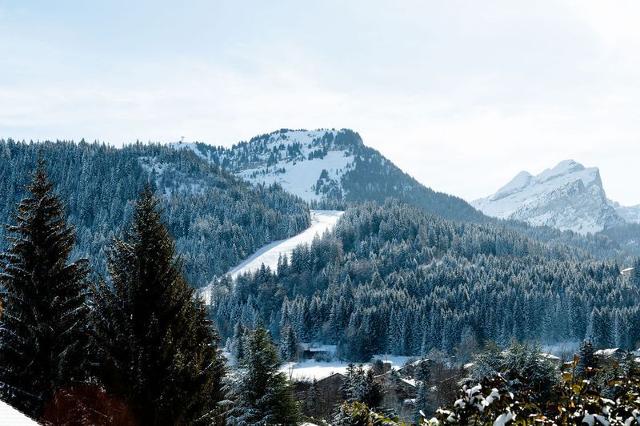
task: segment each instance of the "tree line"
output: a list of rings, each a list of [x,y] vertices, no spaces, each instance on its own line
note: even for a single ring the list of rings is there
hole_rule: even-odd
[[[218,336],[207,316],[205,307],[182,273],[183,263],[176,255],[176,245],[162,219],[159,200],[150,186],[146,186],[133,206],[132,216],[108,248],[106,279],[92,280],[87,260],[71,260],[75,242],[74,228],[67,223],[63,205],[47,176],[44,160],[40,160],[26,195],[18,204],[12,225],[7,228],[8,250],[1,256],[2,312],[0,319],[0,398],[44,424],[61,425],[94,424],[100,425],[296,424],[298,412],[286,379],[278,370],[279,360],[269,334],[263,328],[251,333],[247,347],[247,363],[232,375],[227,371],[224,358],[218,347]]]
[[[265,324],[274,335],[303,342],[315,341],[338,345],[339,354],[349,360],[368,361],[373,354],[388,353],[419,356],[435,349],[465,357],[489,341],[507,346],[512,339],[552,343],[591,339],[597,347],[634,348],[640,341],[640,279],[620,275],[621,267],[614,261],[595,260],[580,250],[568,247],[551,247],[496,226],[450,222],[398,202],[391,201],[382,205],[366,204],[347,210],[333,232],[295,250],[290,258],[281,259],[276,272],[265,268],[232,282],[223,276],[213,288],[212,316],[223,338],[233,338],[234,324],[239,323],[250,329],[256,324]]]
[[[310,217],[306,203],[276,186],[252,186],[187,150],[177,150],[169,146],[136,143],[119,148],[97,143],[59,141],[55,142],[27,143],[0,139],[0,189],[4,202],[0,204],[0,223],[10,222],[14,205],[22,199],[28,178],[24,170],[33,170],[39,153],[50,162],[49,176],[61,197],[65,200],[69,223],[76,229],[76,243],[71,256],[89,258],[92,273],[103,276],[107,271],[106,262],[109,243],[133,217],[135,201],[139,191],[148,181],[153,183],[165,209],[164,220],[176,242],[176,248],[184,263],[184,272],[191,285],[198,287],[206,285],[214,276],[223,274],[265,244],[297,234],[309,226]],[[3,238],[0,249],[6,248]]]

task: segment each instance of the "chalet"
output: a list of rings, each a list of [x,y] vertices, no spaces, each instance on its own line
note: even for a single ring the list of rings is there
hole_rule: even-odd
[[[401,421],[410,422],[414,421],[415,407],[415,401],[417,390],[416,381],[412,379],[403,377],[396,370],[391,370],[375,377],[376,382],[380,384],[383,390],[383,394],[382,407],[393,410],[398,416]]]
[[[330,418],[335,406],[344,401],[341,389],[347,377],[340,373],[334,373],[315,382],[301,381],[294,383],[294,390],[298,400],[308,401],[311,405],[303,407],[304,415],[315,418]]]
[[[627,352],[619,348],[610,348],[608,349],[603,349],[595,351],[594,354],[597,358],[603,362],[608,363],[613,363],[618,362],[623,360],[627,353]]]
[[[301,350],[301,356],[303,360],[307,360],[328,361],[332,359],[335,355],[335,345],[321,345],[315,346],[308,344],[300,344]]]
[[[563,363],[562,362],[561,358],[552,354],[546,353],[541,353],[540,356],[541,358],[551,362],[552,363],[557,365],[561,365]]]

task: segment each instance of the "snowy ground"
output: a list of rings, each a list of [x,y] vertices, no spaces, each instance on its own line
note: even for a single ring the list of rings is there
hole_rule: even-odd
[[[311,226],[299,234],[287,239],[273,242],[263,247],[228,272],[232,280],[243,274],[258,271],[263,264],[268,267],[273,271],[277,268],[278,259],[282,256],[290,257],[294,248],[302,244],[310,244],[316,236],[322,236],[322,234],[333,229],[337,222],[344,212],[333,210],[311,210]],[[206,304],[209,304],[210,286],[200,289],[200,293]]]
[[[274,242],[263,247],[256,252],[240,264],[227,273],[234,279],[243,274],[259,270],[262,264],[275,271],[280,256],[290,256],[294,248],[302,244],[308,244],[312,242],[315,236],[321,236],[325,232],[333,229],[343,212],[331,210],[311,210],[311,226],[301,233],[291,238]]]
[[[330,376],[335,373],[345,374],[349,363],[342,361],[336,361],[326,362],[311,360],[300,362],[292,362],[284,364],[281,368],[280,371],[285,373],[289,379],[300,381],[305,381],[320,380]],[[406,362],[410,357],[403,356],[377,355],[373,359],[379,359],[390,362],[393,369],[399,369],[403,367]],[[372,364],[368,363],[363,365],[365,369],[370,368]]]
[[[37,423],[19,411],[4,402],[0,401],[0,425],[15,426],[37,426]]]

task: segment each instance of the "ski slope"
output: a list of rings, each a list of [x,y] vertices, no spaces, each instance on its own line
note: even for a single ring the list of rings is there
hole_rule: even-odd
[[[248,273],[253,273],[260,269],[263,264],[275,272],[280,257],[290,257],[295,247],[304,244],[310,244],[316,236],[320,237],[326,232],[332,230],[344,212],[335,210],[311,210],[311,226],[304,231],[290,238],[273,242],[261,248],[241,263],[229,271],[228,274],[234,280],[239,276]],[[210,285],[201,289],[200,293],[206,304],[211,303],[209,299],[211,287]]]

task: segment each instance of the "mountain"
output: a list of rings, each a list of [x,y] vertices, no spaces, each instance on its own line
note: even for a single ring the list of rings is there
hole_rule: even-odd
[[[562,230],[570,230],[580,234],[597,233],[604,230],[618,227],[630,222],[637,222],[640,217],[640,209],[623,207],[607,198],[598,168],[592,167],[588,168],[572,160],[567,160],[535,176],[527,172],[521,172],[514,179],[491,196],[474,201],[472,205],[486,214],[497,218],[518,220],[537,226],[547,226]]]
[[[238,143],[229,148],[212,146],[204,143],[175,143],[171,146],[178,151],[190,151],[196,156],[255,184],[277,183],[285,190],[296,195],[309,202],[312,207],[323,209],[340,209],[370,201],[381,203],[390,198],[399,200],[429,213],[451,220],[484,224],[496,224],[508,230],[513,230],[551,246],[568,245],[585,251],[599,258],[626,257],[629,253],[640,254],[640,232],[637,228],[623,230],[616,228],[617,232],[609,234],[582,235],[571,232],[564,232],[550,226],[533,226],[514,218],[503,220],[487,216],[460,198],[432,190],[405,173],[377,151],[365,145],[358,133],[348,129],[293,130],[283,129],[274,132],[257,136],[247,141]],[[521,180],[529,180],[523,173],[512,186],[517,187]]]
[[[201,143],[177,143],[172,146],[178,150],[191,150],[198,156],[251,182],[267,184],[277,183],[287,191],[315,205],[326,207],[369,201],[383,202],[390,197],[412,204],[428,212],[450,219],[464,221],[485,221],[486,217],[460,198],[438,192],[426,187],[401,170],[377,151],[365,145],[358,133],[345,129],[295,130],[284,129],[255,137],[246,142],[241,142],[229,148],[215,147]]]
[[[180,152],[166,146],[151,144],[136,144],[119,148],[98,144],[62,142],[24,143],[0,139],[0,191],[3,201],[0,205],[0,224],[11,223],[16,204],[24,195],[24,189],[39,155],[46,159],[50,177],[66,206],[69,220],[77,229],[77,247],[75,255],[89,258],[96,273],[105,275],[106,250],[113,237],[118,235],[133,213],[133,202],[146,183],[151,182],[162,197],[165,221],[174,237],[188,279],[196,288],[205,285],[215,276],[222,274],[268,243],[288,238],[301,232],[310,226],[310,215],[307,203],[275,186],[252,185],[188,152]],[[0,249],[5,247],[4,228],[0,228]]]
[[[623,206],[619,203],[614,201],[610,201],[611,206],[615,209],[618,215],[623,218],[626,222],[631,223],[640,223],[640,205],[632,206]]]

